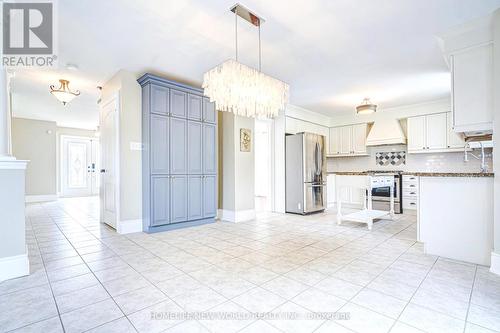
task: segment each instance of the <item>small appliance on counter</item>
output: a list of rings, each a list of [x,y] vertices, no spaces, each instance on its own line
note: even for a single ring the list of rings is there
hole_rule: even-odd
[[[289,135],[285,137],[286,148],[286,213],[306,214],[324,211],[325,207],[326,191],[326,169],[325,136],[309,133],[300,133],[293,135]]]

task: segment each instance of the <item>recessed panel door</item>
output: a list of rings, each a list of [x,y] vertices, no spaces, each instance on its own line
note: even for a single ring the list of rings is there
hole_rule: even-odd
[[[151,178],[151,225],[156,226],[168,224],[170,223],[170,180],[169,176],[155,176]],[[148,209],[145,206],[144,209]]]
[[[188,114],[187,115],[188,119],[196,120],[201,121],[202,117],[203,109],[203,101],[201,96],[190,94],[188,94],[188,111],[187,109]]]
[[[212,124],[204,123],[203,126],[203,174],[217,174],[216,137],[216,125]]]
[[[188,181],[188,220],[194,220],[203,218],[203,185],[202,178],[201,174],[196,176],[189,176]]]
[[[173,118],[173,116],[170,120],[170,135],[169,139],[170,143],[170,174],[187,174],[187,121],[184,119]]]
[[[187,93],[180,91],[178,91],[174,89],[170,90],[170,113],[171,115],[176,117],[185,118],[187,114]]]
[[[177,223],[187,221],[188,209],[188,180],[187,176],[171,176],[170,189],[170,209],[171,214],[170,223]]]
[[[216,185],[216,175],[204,175],[203,178],[203,217],[206,218],[216,217],[217,206],[216,202],[217,198]]]
[[[202,123],[194,121],[188,121],[187,124],[187,152],[188,174],[202,174],[203,170],[202,165],[202,152],[203,138]]]

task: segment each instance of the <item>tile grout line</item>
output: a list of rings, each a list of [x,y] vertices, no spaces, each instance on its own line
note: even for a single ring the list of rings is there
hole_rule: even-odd
[[[379,277],[395,263],[402,256],[408,252],[408,250],[418,243],[416,239],[411,246],[410,246],[403,252],[389,265],[380,273],[366,285],[361,289],[342,306],[338,311],[342,310],[347,304],[351,303],[351,301],[365,289],[368,288],[368,284],[369,284]],[[373,310],[374,309],[368,309],[367,307],[353,303],[354,304],[363,308],[374,312],[385,317],[390,319],[394,321],[388,331],[389,332],[393,327],[398,320],[390,317],[386,315]],[[398,232],[386,240],[386,241],[393,238],[398,239],[394,237],[412,226],[411,225]],[[337,324],[350,330],[350,328],[343,325],[339,323]],[[377,291],[378,292],[391,297],[395,296],[385,294],[385,293]],[[405,307],[401,312],[402,313],[410,301],[407,301]],[[324,325],[323,323],[318,329]],[[398,299],[400,298],[394,297]],[[345,281],[348,282],[350,281]]]
[[[467,322],[471,305],[472,296],[474,292],[474,288],[477,274],[478,267],[477,265],[475,266],[474,277],[472,287],[470,293],[469,298],[465,320],[463,332],[465,333],[465,331],[467,327]]]
[[[91,273],[101,286],[106,292],[113,301],[124,317],[126,317],[130,324],[135,328],[123,311],[119,306],[111,295],[88,265],[88,263],[83,259],[78,251],[74,246],[72,242],[69,240],[64,232],[60,227],[54,220],[50,214],[49,215],[50,219],[56,226],[73,248],[77,254]],[[84,308],[84,307],[106,301],[107,300],[96,302],[91,304],[80,307],[77,309],[67,312],[67,313]],[[120,318],[116,318],[100,325],[89,329],[90,330],[108,323]],[[66,213],[76,222],[77,220],[74,219],[70,213],[62,209]],[[86,228],[77,222],[83,228],[88,232],[87,228]],[[59,315],[62,324],[61,313]],[[63,330],[66,331],[64,326],[62,323]],[[92,236],[97,239],[93,234]],[[98,241],[102,242],[99,238]],[[57,301],[55,300],[55,301],[57,305]],[[49,279],[49,283],[51,283],[50,281]]]

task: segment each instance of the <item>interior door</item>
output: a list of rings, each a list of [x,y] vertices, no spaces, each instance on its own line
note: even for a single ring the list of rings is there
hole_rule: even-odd
[[[116,98],[104,106],[101,112],[101,122],[100,126],[101,132],[101,143],[102,147],[101,154],[101,189],[100,193],[101,205],[101,221],[115,228],[116,227],[117,211],[117,169],[116,160],[117,162],[117,138],[116,134],[117,100]]]
[[[62,137],[61,162],[62,160],[61,179],[61,184],[62,196],[68,197],[77,196],[88,196],[92,195],[92,143],[90,139],[86,138],[82,138]]]

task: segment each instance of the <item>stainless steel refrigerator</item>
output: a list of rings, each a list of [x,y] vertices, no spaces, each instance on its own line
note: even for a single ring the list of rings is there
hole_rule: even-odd
[[[309,133],[300,133],[286,136],[286,176],[286,212],[301,214],[306,214],[325,210],[326,192],[326,169],[325,140],[325,136]]]

